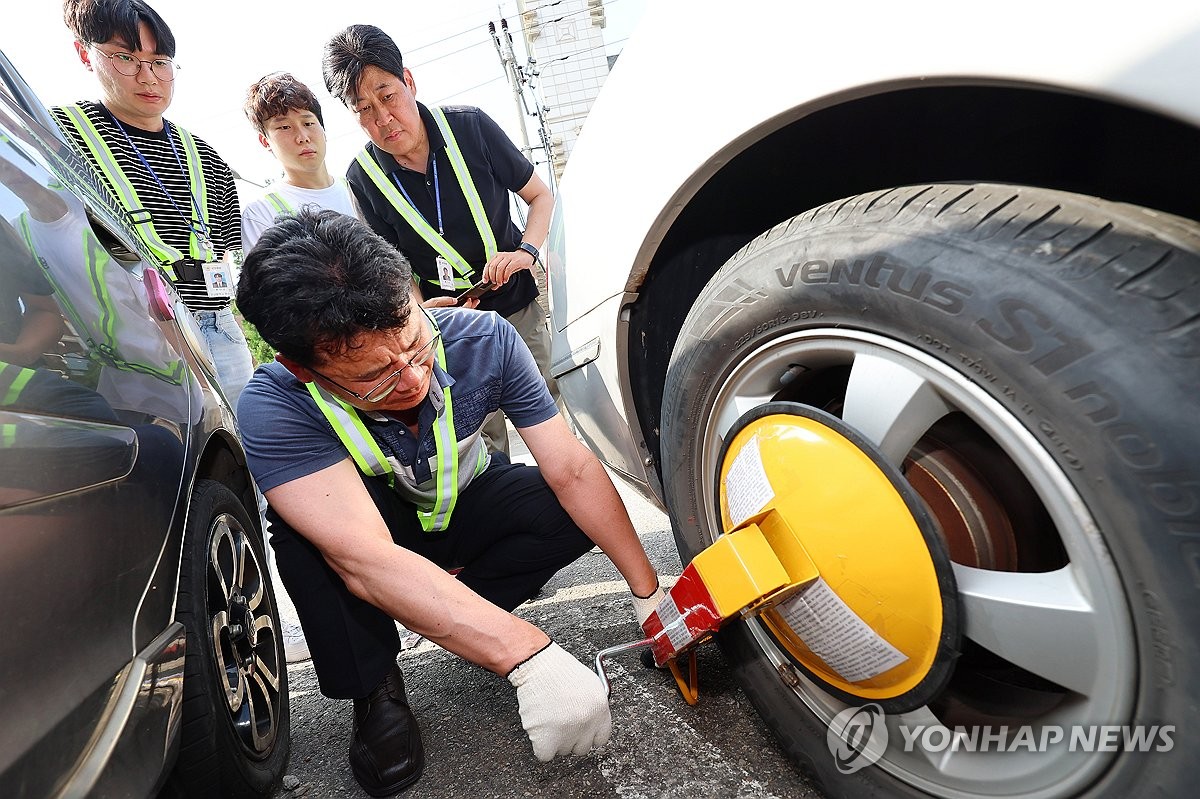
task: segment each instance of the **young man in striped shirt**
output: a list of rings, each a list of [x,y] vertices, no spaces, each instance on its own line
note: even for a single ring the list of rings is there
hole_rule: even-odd
[[[184,304],[194,314],[209,347],[223,391],[233,407],[253,370],[252,358],[232,308],[233,265],[241,259],[240,207],[233,176],[228,164],[206,143],[163,117],[173,98],[175,74],[175,37],[161,16],[142,0],[64,0],[64,21],[75,37],[75,48],[83,66],[98,77],[102,99],[51,109],[59,123],[129,213],[139,237],[171,277]]]
[[[244,107],[245,114],[258,134],[259,142],[275,156],[283,170],[283,179],[269,185],[261,196],[247,204],[242,214],[242,239],[247,252],[254,246],[262,232],[272,225],[277,215],[294,212],[305,205],[336,211],[355,218],[359,216],[346,179],[332,177],[326,166],[326,138],[320,104],[313,92],[303,83],[287,72],[275,72],[262,77],[248,89]]]

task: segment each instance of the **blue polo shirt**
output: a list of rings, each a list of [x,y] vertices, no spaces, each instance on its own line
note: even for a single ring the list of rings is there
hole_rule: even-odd
[[[478,433],[486,416],[500,408],[517,428],[533,426],[552,418],[558,411],[532,356],[512,325],[495,313],[452,308],[429,309],[441,332],[447,370],[434,366],[437,385],[450,385],[456,438],[461,441]],[[236,413],[251,473],[263,492],[336,464],[350,456],[303,383],[278,362],[260,366],[241,395]],[[410,469],[418,483],[431,478],[430,460],[435,454],[434,423],[441,404],[427,396],[419,407],[417,437],[403,423],[375,414],[359,414],[384,454]]]

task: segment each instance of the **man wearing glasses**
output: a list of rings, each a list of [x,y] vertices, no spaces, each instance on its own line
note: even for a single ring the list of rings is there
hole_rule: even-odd
[[[395,621],[508,680],[516,687],[520,716],[538,758],[585,753],[607,741],[611,726],[606,694],[596,674],[551,641],[543,631],[508,612],[535,594],[555,572],[599,544],[631,588],[637,621],[643,620],[663,596],[655,573],[609,478],[596,458],[572,435],[558,411],[528,349],[510,323],[494,313],[454,308],[421,309],[412,299],[411,269],[403,255],[359,221],[330,211],[305,208],[267,228],[245,262],[238,288],[238,307],[278,352],[277,361],[258,370],[243,394],[238,416],[251,470],[266,494],[279,571],[300,612],[322,694],[354,700],[355,723],[349,758],[354,776],[369,794],[388,797],[417,780],[424,764],[423,746],[395,657],[400,648]],[[498,408],[506,412],[540,467],[493,462],[480,436],[483,420]]]
[[[101,94],[100,102],[83,102],[51,109],[59,123],[77,147],[94,166],[135,223],[135,230],[151,253],[166,269],[187,308],[194,314],[210,349],[222,388],[233,406],[254,367],[246,341],[231,309],[233,265],[241,256],[240,208],[231,169],[205,141],[163,118],[172,100],[176,73],[174,36],[162,17],[142,0],[64,0],[64,21],[75,37],[75,48],[82,65],[97,77]]]

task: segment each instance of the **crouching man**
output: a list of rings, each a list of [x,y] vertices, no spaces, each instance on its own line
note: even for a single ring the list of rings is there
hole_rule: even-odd
[[[534,626],[508,612],[534,595],[555,572],[599,544],[629,584],[639,624],[662,596],[655,573],[609,478],[596,458],[576,440],[559,414],[532,357],[511,324],[495,314],[454,308],[422,309],[410,300],[412,274],[404,257],[360,222],[340,214],[306,208],[266,229],[243,266],[237,294],[238,308],[280,354],[256,372],[238,404],[238,417],[254,478],[265,492],[280,574],[300,613],[322,694],[354,700],[354,731],[348,758],[356,779],[373,796],[392,795],[418,779],[425,762],[418,725],[409,707],[396,658],[400,645],[394,621],[510,681],[516,687],[520,717],[538,758],[585,753],[607,741],[612,725],[606,697],[598,677]],[[480,435],[483,420],[497,408],[505,412],[539,464],[538,468],[491,460]]]

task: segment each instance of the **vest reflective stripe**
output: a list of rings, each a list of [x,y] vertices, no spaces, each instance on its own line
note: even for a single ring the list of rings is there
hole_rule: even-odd
[[[113,261],[99,241],[85,229],[82,234],[82,246],[91,293],[96,302],[101,339],[98,343],[88,334],[92,327],[83,324],[78,313],[35,248],[27,214],[21,214],[18,223],[26,245],[61,300],[60,305],[67,307],[77,334],[87,336],[89,346],[98,349],[115,368],[154,376],[175,384],[181,384],[184,370],[182,361],[176,360],[170,369],[155,368],[145,364],[126,361],[121,357],[117,327],[118,319],[113,309],[115,304],[109,293],[106,272]]]
[[[283,214],[294,213],[295,209],[291,202],[280,192],[270,192],[263,197],[275,210],[277,214]],[[343,186],[348,195],[350,193],[349,182],[343,177],[335,179],[335,184],[339,184]],[[307,203],[314,207],[320,207],[313,203]]]
[[[201,214],[203,226],[211,232],[209,224],[208,186],[204,177],[203,166],[199,156],[199,151],[194,138],[188,131],[178,126],[171,126],[177,133],[183,145],[190,186],[195,195],[195,200]],[[189,243],[192,258],[205,261],[210,260],[216,254],[201,247],[198,237],[193,230],[189,235]]]
[[[443,386],[444,410],[434,429],[437,461],[436,480],[436,500],[432,511],[426,511],[418,506],[418,519],[425,532],[445,530],[448,525],[458,497],[459,453],[454,425],[451,395],[449,386]],[[443,342],[438,338],[437,362],[445,369],[445,358]],[[448,454],[450,462],[448,469],[445,462]]]
[[[265,198],[271,205],[276,210],[277,214],[283,214],[290,213],[294,210],[291,205],[281,194],[274,192],[266,194]]]
[[[87,326],[83,322],[77,310],[68,298],[68,294],[64,291],[45,261],[36,251],[33,241],[32,231],[29,226],[29,213],[21,213],[18,219],[18,225],[28,249],[41,269],[43,274],[50,283],[60,301],[60,306],[64,308],[70,316],[72,325],[77,334],[86,338],[89,347],[95,347],[95,342],[90,337]]]
[[[357,161],[379,191],[422,239],[451,264],[457,274],[454,281],[456,288],[464,290],[472,286],[473,267],[425,219],[408,201],[384,172],[369,150],[365,148],[357,155]],[[497,251],[496,239],[483,210],[482,201],[474,185],[457,142],[441,109],[434,107],[431,111],[443,135],[453,171],[470,210],[485,249],[485,262],[490,261]]]
[[[450,386],[442,387],[444,405],[443,412],[437,418],[434,429],[436,468],[433,472],[435,487],[435,496],[432,505],[416,502],[418,519],[424,531],[442,531],[448,527],[459,493],[459,451],[457,438],[453,423],[453,410]],[[390,485],[396,489],[394,470],[377,443],[370,435],[354,407],[314,383],[307,383],[308,392],[327,419],[343,446],[350,454],[361,472],[368,476],[388,476]],[[473,475],[480,473],[487,465],[486,449],[481,447]],[[438,366],[446,370],[445,350],[439,339],[436,357]],[[435,321],[426,314],[436,334],[438,329]]]
[[[84,140],[97,165],[127,212],[143,211],[146,219],[134,219],[134,228],[154,257],[167,264],[189,257],[201,260],[210,260],[214,254],[202,247],[194,231],[189,232],[189,253],[185,254],[178,249],[167,244],[156,231],[152,217],[146,212],[134,186],[125,173],[103,137],[79,105],[64,105],[63,110]],[[183,146],[189,181],[193,190],[199,189],[198,201],[204,221],[208,220],[207,190],[197,146],[193,137],[177,125],[172,128],[178,132]]]
[[[443,110],[438,107],[432,107],[431,112],[441,131],[447,146],[446,151],[450,158],[452,167],[468,205],[485,248],[485,261],[490,261],[497,251],[497,245],[494,233],[489,224],[482,200],[475,186],[464,158]]]
[[[11,406],[15,404],[23,390],[36,373],[35,370],[0,362],[0,406]]]
[[[354,460],[360,471],[369,476],[389,476],[389,484],[394,484],[394,471],[381,449],[370,435],[355,408],[318,385],[314,381],[305,385],[311,395],[342,443]]]
[[[474,285],[470,278],[473,272],[472,268],[458,253],[424,218],[403,196],[388,178],[369,151],[365,149],[355,158],[378,190],[421,238],[451,264],[457,274],[454,279],[456,288],[464,290]],[[414,273],[414,278],[425,280]]]

